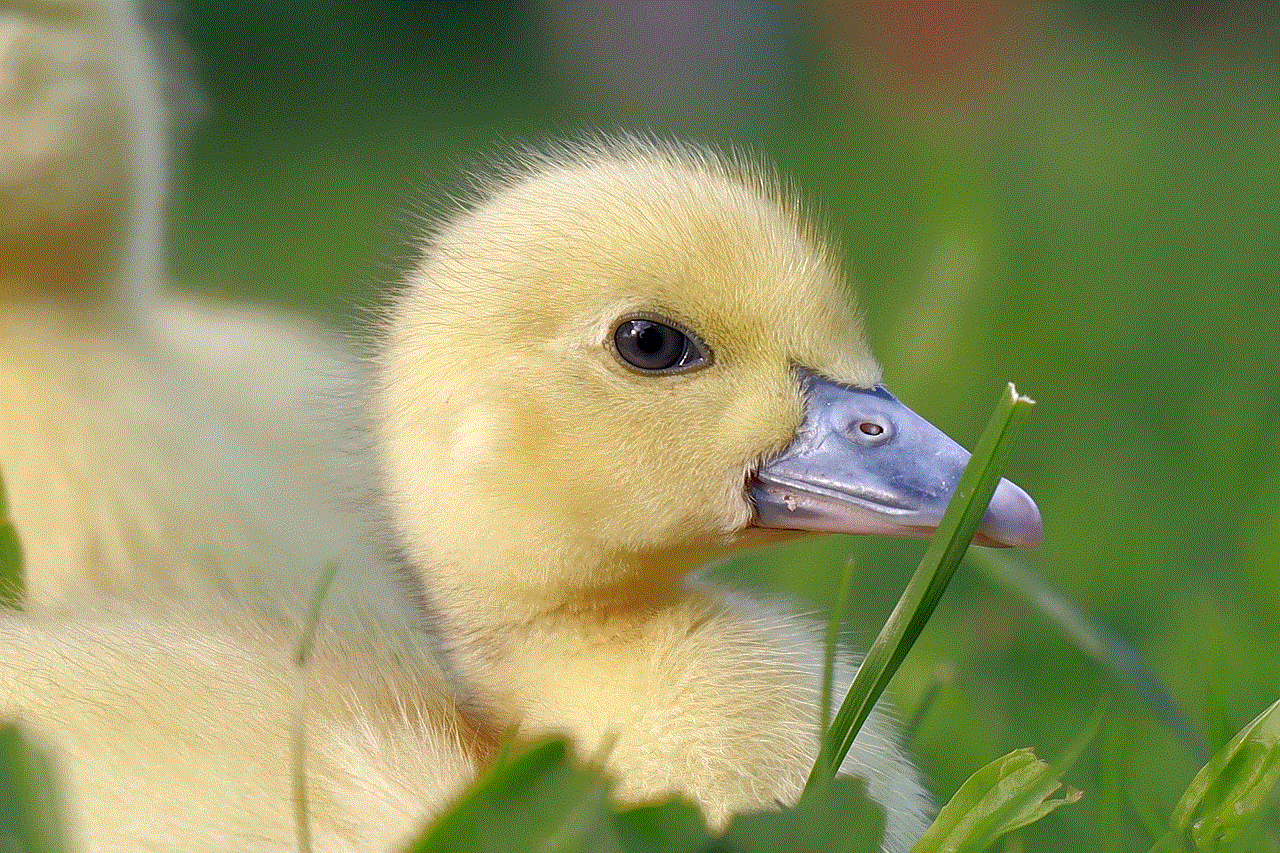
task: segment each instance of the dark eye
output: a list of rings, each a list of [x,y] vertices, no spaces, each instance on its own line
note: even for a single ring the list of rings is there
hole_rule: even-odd
[[[614,334],[614,343],[617,354],[627,365],[644,372],[665,373],[679,372],[701,366],[708,362],[708,357],[701,345],[687,334],[667,324],[647,318],[633,318],[621,321]]]

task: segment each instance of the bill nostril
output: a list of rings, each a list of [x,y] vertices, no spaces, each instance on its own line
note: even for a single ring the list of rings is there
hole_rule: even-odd
[[[858,444],[872,446],[883,444],[892,436],[892,424],[882,418],[862,416],[849,420],[841,432]]]

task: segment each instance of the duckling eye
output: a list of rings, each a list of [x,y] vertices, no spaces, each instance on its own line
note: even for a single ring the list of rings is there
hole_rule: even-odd
[[[621,322],[614,333],[614,345],[617,355],[628,365],[640,371],[655,373],[674,373],[696,368],[707,363],[708,357],[700,344],[689,335],[667,324],[649,318],[631,318]]]

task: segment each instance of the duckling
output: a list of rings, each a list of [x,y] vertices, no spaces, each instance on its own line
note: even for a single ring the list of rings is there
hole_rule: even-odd
[[[622,141],[535,155],[487,185],[485,200],[438,229],[391,313],[382,344],[376,415],[386,490],[405,552],[429,602],[448,667],[465,701],[482,717],[529,732],[569,732],[584,754],[604,753],[624,799],[642,800],[678,792],[694,798],[718,827],[734,813],[797,799],[817,750],[822,636],[812,624],[684,580],[717,558],[778,536],[770,529],[927,536],[935,529],[969,454],[886,392],[833,254],[782,187],[759,168],[697,148]],[[885,716],[876,715],[843,769],[868,778],[872,796],[888,808],[887,848],[902,849],[922,828],[927,799]],[[980,534],[990,544],[1033,545],[1041,536],[1040,514],[1026,492],[1002,480]]]
[[[162,217],[168,156],[161,70],[132,4],[34,2],[0,9],[0,400],[0,470],[27,561],[27,604],[49,606],[104,594],[145,598],[182,590],[201,597],[216,589],[248,601],[296,611],[327,561],[342,564],[336,599],[390,623],[407,619],[410,600],[395,580],[374,524],[357,501],[339,500],[373,477],[357,469],[357,454],[335,453],[343,428],[328,413],[332,399],[357,385],[359,359],[338,338],[309,323],[265,310],[175,295],[163,286]]]
[[[375,637],[328,640],[308,727],[318,850],[389,849],[437,811],[490,754],[496,731],[567,734],[581,754],[600,756],[628,803],[679,794],[697,802],[717,829],[737,813],[796,801],[817,752],[822,634],[811,622],[696,580],[696,569],[734,551],[815,530],[925,537],[936,525],[969,455],[885,391],[834,257],[781,186],[756,166],[689,146],[621,139],[526,155],[483,186],[478,200],[435,230],[380,330],[373,415],[385,496],[409,572],[418,580],[447,682],[414,656],[378,655]],[[165,611],[14,616],[0,621],[2,714],[23,719],[63,748],[75,815],[91,850],[192,846],[195,840],[274,849],[291,840],[282,695],[294,673],[278,629],[215,607],[193,617],[189,602]],[[887,811],[885,851],[906,851],[925,826],[930,801],[887,713],[874,712],[841,769],[867,778],[871,794]],[[990,544],[1031,545],[1042,535],[1038,510],[1025,492],[1002,480],[979,535]]]

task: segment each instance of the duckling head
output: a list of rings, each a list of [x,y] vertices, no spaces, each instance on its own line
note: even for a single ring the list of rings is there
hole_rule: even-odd
[[[485,186],[481,201],[438,228],[390,314],[382,343],[378,405],[386,486],[409,559],[449,601],[557,608],[608,590],[657,589],[715,556],[760,540],[764,528],[921,536],[935,529],[969,454],[886,392],[837,261],[778,182],[749,164],[697,149],[627,141],[532,156]],[[1041,537],[1039,511],[1022,490],[1002,480],[980,535],[991,544],[1032,545]]]

